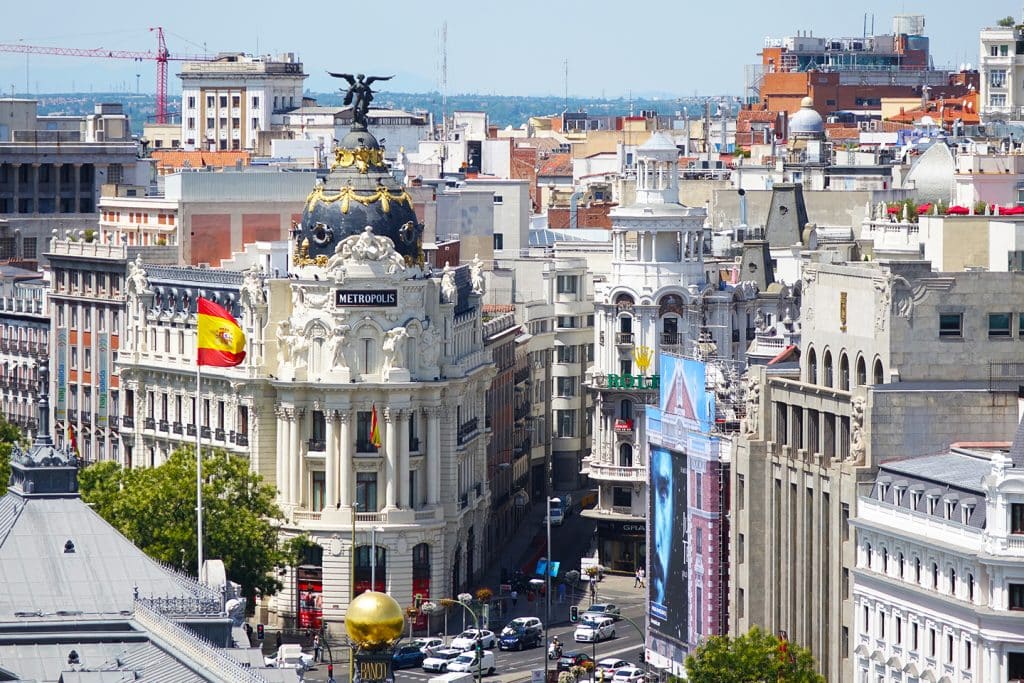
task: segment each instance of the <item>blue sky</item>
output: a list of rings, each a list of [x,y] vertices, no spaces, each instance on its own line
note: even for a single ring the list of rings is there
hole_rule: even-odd
[[[149,2],[110,0],[98,4],[60,0],[5,3],[0,43],[151,51],[156,45],[149,26],[163,25],[171,53],[200,53],[204,51],[297,52],[306,66],[308,88],[320,92],[338,87],[326,70],[396,75],[390,89],[419,92],[439,87],[439,30],[444,21],[448,28],[448,92],[523,95],[564,94],[567,60],[569,96],[687,95],[740,94],[744,83],[744,65],[756,63],[765,37],[784,37],[806,29],[823,36],[861,36],[865,14],[874,15],[875,33],[889,32],[894,14],[924,14],[935,65],[978,63],[978,30],[1009,14],[1020,16],[1021,4],[980,0],[971,3],[867,0],[863,2],[722,0],[700,3],[684,0],[633,3],[607,0],[434,1],[296,2],[223,2],[186,0]],[[25,92],[26,79],[32,92],[128,90],[155,90],[154,63],[31,55],[27,67],[25,55],[0,53],[0,93]],[[170,92],[180,91],[172,62]]]

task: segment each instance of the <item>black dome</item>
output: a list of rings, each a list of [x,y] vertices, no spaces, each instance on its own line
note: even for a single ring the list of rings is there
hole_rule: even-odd
[[[406,257],[407,263],[422,263],[422,225],[418,222],[409,193],[391,177],[378,141],[362,126],[354,125],[335,151],[335,161],[323,185],[318,185],[307,198],[298,232],[295,238],[299,248],[296,252],[297,259],[315,260],[319,256],[329,257],[334,254],[337,244],[348,236],[362,233],[370,225],[376,235],[389,237],[394,243],[396,251]]]

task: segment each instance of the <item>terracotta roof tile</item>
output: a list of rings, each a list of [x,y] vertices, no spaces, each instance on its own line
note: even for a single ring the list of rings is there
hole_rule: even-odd
[[[550,155],[547,159],[543,160],[537,172],[538,176],[566,176],[571,177],[573,174],[572,159],[572,155],[568,153],[556,153]]]
[[[241,160],[242,165],[249,165],[251,155],[246,151],[207,151],[153,150],[152,155],[157,161],[158,168],[168,168],[179,169],[184,167],[186,160],[191,168],[213,167],[218,168],[234,167],[237,161]]]

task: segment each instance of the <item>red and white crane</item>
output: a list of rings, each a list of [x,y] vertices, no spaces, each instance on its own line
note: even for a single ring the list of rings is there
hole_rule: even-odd
[[[22,43],[10,44],[0,44],[0,52],[7,53],[40,54],[101,58],[112,59],[155,60],[157,72],[156,111],[155,118],[157,123],[166,123],[168,111],[167,104],[167,73],[169,61],[213,61],[213,57],[202,55],[171,54],[167,48],[162,27],[153,27],[149,31],[155,31],[157,36],[157,48],[156,52],[148,51],[111,50],[103,48],[77,48],[27,45]]]

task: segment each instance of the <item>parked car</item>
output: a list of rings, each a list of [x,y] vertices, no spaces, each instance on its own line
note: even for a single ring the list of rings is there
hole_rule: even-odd
[[[412,643],[418,646],[423,654],[429,656],[434,652],[445,647],[445,644],[443,639],[435,637],[427,637],[423,638],[418,638],[413,640]]]
[[[577,651],[563,652],[563,656],[558,660],[557,671],[566,671],[575,666],[581,666],[586,662],[593,662],[593,659],[585,653]]]
[[[632,666],[628,661],[616,658],[607,658],[597,661],[594,671],[603,671],[606,679],[613,677],[617,670],[626,667]]]
[[[620,667],[616,670],[611,683],[639,683],[645,679],[645,674],[643,670],[634,666]]]
[[[451,647],[455,649],[459,649],[463,651],[475,649],[479,640],[482,648],[489,649],[496,647],[497,639],[495,635],[492,631],[484,629],[467,629],[454,639],[451,643]]]
[[[420,646],[415,643],[410,643],[396,648],[392,657],[394,670],[409,667],[420,667],[425,659],[425,655]]]
[[[577,642],[598,642],[615,637],[616,633],[613,619],[609,617],[601,617],[599,618],[584,618],[577,626],[574,633],[574,640]]]
[[[425,657],[421,665],[424,671],[439,672],[446,672],[449,663],[465,651],[454,648],[443,648],[436,651],[429,656]]]
[[[495,653],[483,649],[481,652],[472,651],[464,652],[453,660],[448,663],[448,672],[459,672],[474,673],[481,671],[487,674],[494,674],[496,663]]]
[[[550,524],[553,526],[559,526],[563,523],[565,515],[564,513],[564,509],[560,500],[556,499],[552,499],[552,502],[549,503],[550,515]],[[545,518],[545,523],[547,523],[547,515]]]
[[[265,657],[265,664],[267,667],[283,669],[295,669],[301,671],[305,671],[313,666],[314,655],[302,652],[300,644],[289,643],[291,644],[282,644],[274,655]]]
[[[543,637],[543,624],[537,617],[520,617],[510,621],[500,633],[498,644],[499,649],[506,650],[520,650],[539,646]]]
[[[604,617],[610,617],[617,622],[621,617],[620,609],[616,605],[609,603],[598,603],[590,606],[581,616],[582,619],[592,619]]]

